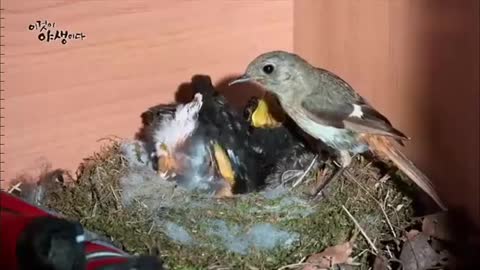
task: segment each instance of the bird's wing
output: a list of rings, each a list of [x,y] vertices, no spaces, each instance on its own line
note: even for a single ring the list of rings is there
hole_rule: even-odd
[[[401,140],[410,139],[401,132],[393,127],[387,118],[361,99],[358,99],[355,103],[345,102],[335,105],[324,102],[320,104],[315,102],[323,99],[320,93],[312,93],[304,98],[301,104],[304,113],[312,120],[320,124],[339,128],[343,128],[351,130],[355,132],[381,135],[388,136]]]

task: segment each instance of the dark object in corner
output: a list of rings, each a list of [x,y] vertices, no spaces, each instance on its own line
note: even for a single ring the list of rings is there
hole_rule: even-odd
[[[17,254],[19,269],[29,269],[70,270],[85,269],[86,265],[84,243],[77,239],[83,236],[83,229],[80,224],[71,222],[63,219],[49,216],[45,216],[36,218],[26,226],[17,243]]]
[[[2,260],[0,260],[0,269],[27,269],[64,270],[85,269],[86,265],[84,239],[84,232],[82,227],[79,223],[73,222],[51,215],[47,212],[30,204],[23,200],[1,190],[0,197],[0,224],[1,232],[0,243],[2,254]]]
[[[88,236],[80,223],[67,220],[49,213],[19,198],[4,191],[0,191],[0,246],[2,254],[0,262],[0,269],[19,270],[98,270],[102,269],[119,270],[163,270],[163,261],[155,256],[132,256],[104,241],[88,239]]]

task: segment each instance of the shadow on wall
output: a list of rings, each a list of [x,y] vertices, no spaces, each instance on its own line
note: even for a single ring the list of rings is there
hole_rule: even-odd
[[[438,179],[436,182],[449,204],[449,211],[453,214],[454,232],[459,232],[459,243],[466,243],[471,241],[473,235],[478,235],[477,229],[480,223],[479,174],[480,161],[479,156],[480,125],[479,56],[479,37],[480,5],[478,0],[467,1],[423,1],[422,12],[423,33],[417,40],[424,41],[422,55],[427,58],[422,61],[426,66],[426,77],[422,88],[425,96],[421,100],[425,101],[422,108],[428,136],[430,142],[426,167],[431,169],[431,178]]]
[[[246,104],[249,99],[254,96],[259,97],[263,95],[264,90],[256,84],[252,83],[237,84],[230,86],[227,84],[236,79],[243,74],[239,74],[232,76],[228,76],[218,81],[215,85],[219,92],[227,98],[235,107],[239,108],[243,108]]]
[[[256,85],[252,83],[239,84],[228,86],[228,82],[229,83],[240,76],[241,74],[235,75],[230,75],[223,78],[214,83],[215,88],[223,95],[227,98],[228,102],[232,104],[237,109],[243,108],[249,99],[254,96],[261,96],[262,93],[262,89]],[[178,102],[183,103],[191,101],[193,97],[193,92],[191,84],[191,81],[182,83],[178,88],[175,94],[175,100]],[[199,74],[192,76],[192,80],[194,80],[196,76],[200,76]],[[215,82],[215,77],[211,79]]]

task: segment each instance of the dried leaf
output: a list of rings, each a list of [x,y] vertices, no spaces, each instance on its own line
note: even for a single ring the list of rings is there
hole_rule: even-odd
[[[388,261],[386,257],[382,255],[378,255],[375,259],[373,266],[373,270],[387,270],[388,268]]]
[[[446,241],[452,240],[451,232],[448,227],[448,219],[447,212],[441,212],[427,216],[423,219],[422,228],[422,232],[429,236],[431,236],[441,240],[448,240]]]
[[[444,256],[434,250],[427,240],[429,240],[429,236],[421,232],[416,235],[413,240],[410,240],[404,243],[400,256],[401,261],[404,269],[416,270],[420,270],[427,269],[441,262]]]
[[[405,234],[406,238],[406,240],[411,241],[413,241],[415,238],[420,232],[420,231],[413,229],[411,230]]]
[[[311,264],[303,268],[304,270],[311,269],[316,269],[329,268],[334,265],[347,263],[351,263],[352,259],[350,256],[353,251],[353,243],[350,241],[331,247],[326,248],[323,252],[311,255],[306,262]]]

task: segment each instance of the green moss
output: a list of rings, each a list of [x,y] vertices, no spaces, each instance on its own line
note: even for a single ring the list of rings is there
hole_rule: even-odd
[[[380,207],[378,201],[385,205],[385,211],[397,236],[408,225],[411,212],[411,201],[400,192],[392,180],[379,184],[380,171],[362,159],[350,171],[356,181],[343,178],[329,185],[327,197],[317,202],[308,201],[304,193],[310,187],[307,185],[274,199],[267,199],[260,193],[243,195],[233,199],[213,199],[197,194],[183,195],[189,197],[184,203],[155,214],[144,207],[140,201],[128,208],[121,205],[121,194],[119,179],[128,172],[126,161],[119,152],[119,144],[115,142],[86,160],[80,168],[76,182],[59,190],[51,190],[44,205],[80,222],[88,229],[104,235],[111,239],[120,247],[133,254],[152,254],[158,249],[163,259],[171,269],[205,269],[210,266],[225,267],[229,269],[276,269],[284,265],[296,263],[304,257],[348,240],[355,228],[354,223],[343,211],[341,205],[345,206],[359,222],[378,247],[382,248],[383,242],[392,238],[392,232]],[[243,232],[255,224],[270,223],[279,228],[299,235],[298,241],[293,243],[289,248],[278,247],[273,250],[266,251],[258,250],[242,255],[227,250],[219,237],[210,235],[211,223],[215,220],[222,220],[229,226],[237,226]],[[193,245],[182,245],[168,237],[157,220],[168,220],[183,227],[195,241]],[[359,236],[353,253],[357,254],[368,247],[367,242]],[[361,261],[367,270],[366,256],[362,256]],[[364,190],[369,190],[370,195]]]

